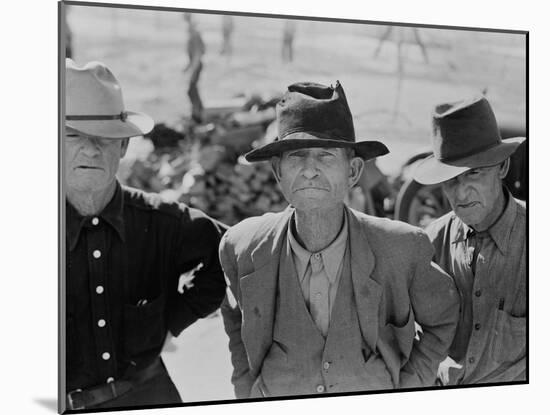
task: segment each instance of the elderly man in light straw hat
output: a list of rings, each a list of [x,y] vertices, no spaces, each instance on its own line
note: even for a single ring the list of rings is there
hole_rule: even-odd
[[[224,297],[225,285],[216,250],[223,230],[218,223],[199,211],[180,204],[161,202],[159,196],[120,186],[115,176],[120,159],[126,152],[129,137],[143,135],[151,130],[154,121],[146,115],[125,110],[119,82],[105,65],[94,61],[80,68],[70,58],[66,62],[66,115],[64,139],[66,206],[66,409],[83,409],[179,403],[181,399],[159,356],[168,331],[176,336],[199,318],[207,316],[217,308]],[[192,282],[181,292],[178,288],[181,275],[198,268]]]
[[[453,210],[433,223],[426,230],[436,250],[435,261],[453,277],[461,296],[461,314],[456,335],[448,356],[440,366],[438,376],[442,384],[464,384],[526,380],[526,211],[524,203],[513,198],[502,182],[509,168],[509,158],[523,141],[523,137],[501,139],[494,114],[488,101],[483,96],[436,106],[433,116],[433,154],[419,165],[414,178],[424,184],[441,184]]]
[[[342,86],[329,87],[312,83],[297,83],[290,86],[277,106],[278,140],[246,154],[250,162],[268,161],[284,195],[290,205],[284,212],[246,219],[227,231],[220,246],[220,257],[230,290],[222,309],[234,369],[232,378],[237,398],[318,394],[434,385],[438,363],[445,357],[454,333],[458,316],[458,296],[451,278],[432,263],[433,249],[426,235],[419,229],[400,222],[368,216],[347,207],[344,202],[347,193],[359,178],[365,161],[387,153],[387,147],[378,141],[356,142],[352,118]],[[421,325],[423,332],[415,341],[415,321]]]

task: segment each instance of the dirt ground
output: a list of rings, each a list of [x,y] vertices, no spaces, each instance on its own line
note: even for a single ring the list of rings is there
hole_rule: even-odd
[[[384,173],[395,174],[406,159],[429,144],[431,107],[438,102],[485,90],[500,121],[525,125],[526,101],[526,53],[524,35],[422,28],[417,31],[427,50],[427,63],[411,28],[395,28],[375,58],[374,54],[386,26],[307,21],[298,21],[296,26],[294,62],[284,64],[281,59],[283,20],[248,17],[236,17],[231,58],[219,55],[221,44],[221,15],[195,15],[207,49],[202,77],[199,84],[205,107],[243,93],[282,92],[290,83],[306,80],[329,84],[339,79],[345,90],[354,118],[358,139],[378,139],[387,144],[392,153],[376,161]],[[186,92],[187,77],[181,72],[186,63],[186,26],[181,14],[173,12],[123,10],[72,5],[67,19],[73,33],[74,59],[80,64],[93,60],[103,61],[110,67],[122,84],[127,108],[148,113],[158,122],[174,123],[190,110]],[[220,316],[197,322],[169,344],[163,355],[172,376],[185,402],[228,399],[233,397],[230,379],[231,367]],[[403,39],[401,72],[398,71],[397,39]],[[139,151],[137,139],[131,146],[130,153]]]

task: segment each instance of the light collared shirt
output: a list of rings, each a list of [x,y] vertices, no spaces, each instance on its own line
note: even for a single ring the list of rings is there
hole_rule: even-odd
[[[297,274],[306,304],[315,323],[323,335],[327,336],[332,307],[334,303],[342,270],[343,260],[347,245],[348,233],[348,222],[345,213],[342,228],[334,241],[327,247],[321,251],[313,253],[302,247],[293,234],[294,217],[289,221],[288,240],[292,253]]]
[[[504,212],[476,243],[475,233],[452,212],[430,224],[426,231],[435,248],[434,261],[452,276],[460,293],[461,303],[461,313],[454,340],[449,353],[454,360],[463,365],[462,371],[454,376],[456,383],[479,383],[508,381],[525,379],[526,327],[526,211],[523,203],[516,200],[507,192],[507,201]],[[453,375],[449,372],[453,384]]]

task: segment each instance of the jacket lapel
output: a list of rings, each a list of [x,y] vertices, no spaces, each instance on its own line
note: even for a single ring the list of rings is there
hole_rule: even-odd
[[[346,208],[349,226],[351,261],[351,273],[353,288],[362,336],[373,352],[376,352],[376,344],[378,339],[379,309],[381,298],[382,288],[380,284],[371,277],[375,266],[375,257],[363,228],[364,224],[360,222],[353,210]]]
[[[241,333],[247,352],[252,375],[257,376],[265,354],[272,343],[273,328],[278,277],[279,261],[283,238],[286,237],[286,231],[293,209],[287,208],[274,223],[271,229],[267,231],[265,236],[251,254],[254,270],[249,274],[243,276],[240,280],[242,312],[243,318]]]

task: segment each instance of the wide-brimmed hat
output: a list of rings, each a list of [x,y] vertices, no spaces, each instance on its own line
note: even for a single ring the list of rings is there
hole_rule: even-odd
[[[66,90],[65,125],[86,135],[117,139],[143,135],[151,131],[154,125],[152,118],[145,114],[125,110],[121,89],[119,83],[113,74],[105,65],[99,62],[89,62],[83,67],[78,67],[74,61],[66,58]]]
[[[356,142],[352,116],[342,87],[337,80],[335,88],[309,82],[297,83],[288,86],[288,90],[277,104],[276,109],[278,129],[278,136],[274,141],[250,152],[245,155],[246,160],[253,162],[269,160],[272,156],[276,156],[286,151],[300,148],[317,147],[330,147],[351,148],[355,150],[356,155],[366,160],[389,153],[387,147],[379,141],[364,141]]]
[[[515,137],[502,140],[493,110],[485,97],[480,96],[457,102],[440,104],[435,107],[432,118],[432,136],[433,154],[419,163],[413,176],[416,181],[423,184],[435,184],[443,182],[457,176],[470,169],[494,165],[498,164],[511,156],[525,139],[524,137]]]

